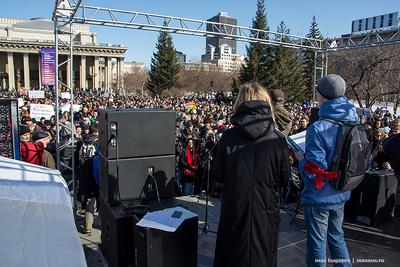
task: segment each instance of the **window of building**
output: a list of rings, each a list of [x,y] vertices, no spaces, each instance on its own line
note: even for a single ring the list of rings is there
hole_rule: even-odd
[[[389,14],[388,26],[391,27],[393,24],[393,13]]]
[[[375,29],[376,27],[376,17],[373,17],[373,27],[371,28]]]
[[[358,31],[361,31],[362,29],[362,20],[359,20]]]
[[[369,19],[366,19],[366,23],[365,30],[368,30],[368,28],[369,24],[368,26]]]
[[[384,18],[383,14],[380,18],[380,28],[383,28],[384,22]]]

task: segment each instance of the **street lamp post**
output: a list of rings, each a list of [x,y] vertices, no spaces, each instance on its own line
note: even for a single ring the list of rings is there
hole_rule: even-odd
[[[144,95],[144,87],[145,83],[146,82],[142,81],[141,92],[141,96],[143,99]]]
[[[213,90],[214,82],[212,79],[210,82],[210,91],[211,97],[212,99]]]

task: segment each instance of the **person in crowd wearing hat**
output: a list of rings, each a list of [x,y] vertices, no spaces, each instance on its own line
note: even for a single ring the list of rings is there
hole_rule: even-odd
[[[301,195],[301,199],[303,207],[307,231],[307,257],[306,255],[307,266],[326,266],[327,257],[326,254],[326,243],[328,242],[331,258],[341,261],[334,266],[351,266],[350,258],[344,238],[344,233],[342,227],[344,212],[344,204],[350,197],[350,191],[338,191],[327,181],[328,177],[334,176],[332,172],[328,171],[334,153],[337,136],[338,135],[339,125],[327,120],[320,119],[308,127],[306,135],[306,140],[305,155],[303,159],[301,155],[297,153],[297,159],[300,160],[299,167],[299,171],[304,179],[304,188]],[[320,108],[318,115],[321,117],[336,121],[354,122],[358,122],[358,117],[355,106],[345,97],[346,86],[345,82],[339,75],[333,74],[328,74],[319,80],[317,88],[317,97]]]
[[[278,129],[283,132],[286,137],[288,136],[291,131],[292,127],[292,120],[290,112],[287,111],[284,106],[284,95],[283,91],[278,89],[275,89],[270,91],[270,93],[273,103],[274,114],[275,118],[275,122]]]
[[[49,133],[44,131],[39,131],[32,134],[32,141],[37,144],[39,143],[43,144],[44,149],[45,148],[43,152],[43,166],[52,169],[56,169],[56,165],[53,157],[51,153],[46,150],[46,148],[49,143],[51,139],[51,137]]]
[[[277,249],[280,215],[280,204],[279,189],[287,184],[289,176],[289,163],[288,146],[285,136],[275,128],[273,116],[273,111],[270,97],[265,88],[256,83],[247,83],[240,90],[233,108],[234,112],[231,119],[232,127],[223,134],[216,148],[216,155],[212,169],[213,185],[219,184],[224,187],[224,192],[222,197],[220,218],[217,235],[214,262],[214,267],[234,267],[245,266],[250,267],[277,266]]]
[[[20,138],[20,142],[29,142],[31,138],[31,133],[29,129],[26,125],[20,125],[19,132]]]
[[[41,142],[34,142],[30,141],[30,139],[31,133],[28,127],[24,125],[20,125],[20,152],[21,160],[30,163],[42,166],[44,166],[44,159],[45,143]],[[36,139],[36,141],[38,140],[40,139]]]

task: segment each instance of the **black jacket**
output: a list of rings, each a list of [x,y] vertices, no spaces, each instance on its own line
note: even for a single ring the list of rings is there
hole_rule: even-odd
[[[262,101],[249,101],[242,104],[233,116],[230,122],[235,126],[224,133],[217,148],[217,154],[213,167],[213,175],[218,183],[223,183],[224,187],[214,262],[214,267],[255,267],[276,266],[277,258],[277,242],[280,219],[280,203],[279,186],[286,186],[289,175],[288,148],[285,137],[275,129],[269,105]]]

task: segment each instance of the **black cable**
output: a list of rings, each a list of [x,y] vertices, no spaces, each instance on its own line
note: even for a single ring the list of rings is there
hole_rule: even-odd
[[[155,183],[157,198],[159,204],[161,209],[163,208],[161,202],[159,194],[158,185],[156,180],[151,169],[149,167],[148,172],[148,176],[145,182],[139,195],[139,197],[137,201],[137,205],[139,205],[142,197],[142,194],[149,178],[149,177],[152,178],[153,182]]]

